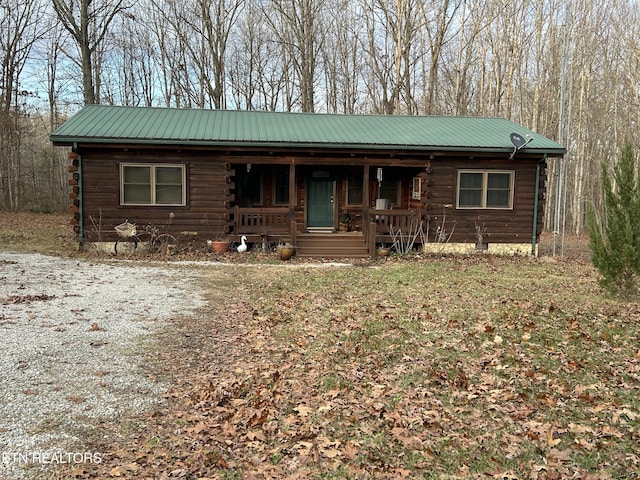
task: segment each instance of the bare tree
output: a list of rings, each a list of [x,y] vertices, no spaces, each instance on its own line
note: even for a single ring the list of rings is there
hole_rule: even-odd
[[[163,106],[169,107],[173,106],[180,107],[182,103],[181,85],[178,79],[178,73],[183,69],[179,52],[182,51],[179,41],[179,36],[176,30],[180,27],[167,19],[175,19],[173,14],[175,1],[151,0],[150,8],[147,15],[146,24],[152,38],[151,42],[156,46],[154,58],[160,77],[160,84],[158,88],[163,99]]]
[[[108,43],[111,47],[111,53],[106,60],[107,73],[103,70],[101,90],[109,103],[138,106],[152,106],[159,94],[158,81],[158,70],[156,62],[156,53],[158,49],[152,30],[147,27],[149,13],[144,10],[134,15],[129,13],[122,14],[113,24],[112,31],[109,35]]]
[[[583,230],[586,207],[595,197],[600,181],[599,161],[618,157],[618,146],[639,136],[640,121],[640,14],[635,0],[287,0],[139,0],[134,13],[123,0],[28,0],[0,2],[0,208],[18,208],[37,194],[22,195],[23,189],[42,190],[41,170],[51,178],[60,176],[58,159],[47,157],[38,142],[48,144],[46,133],[33,131],[33,124],[48,132],[69,112],[84,103],[110,102],[116,104],[185,107],[320,111],[352,113],[484,115],[506,117],[564,143],[569,151],[563,163],[549,162],[547,226],[554,219],[550,212],[566,211],[567,224],[575,233]],[[562,175],[567,199],[554,197]],[[33,95],[41,84],[47,92],[47,99]],[[38,72],[40,84],[24,73]],[[58,25],[43,23],[42,18],[52,18]],[[40,122],[31,121],[44,111]],[[81,70],[83,83],[75,82]]]
[[[48,31],[48,36],[45,55],[47,60],[46,77],[48,108],[48,122],[43,122],[47,127],[42,129],[48,134],[52,133],[59,125],[61,121],[60,108],[60,96],[61,88],[59,81],[58,69],[60,64],[60,54],[64,33],[58,24]],[[59,210],[64,208],[68,199],[67,191],[68,187],[67,182],[66,155],[48,143],[40,146],[47,167],[45,180],[38,190],[48,193],[48,205],[55,210]]]
[[[442,0],[433,6],[431,11],[427,10],[424,1],[420,2],[420,14],[423,21],[429,42],[428,48],[430,55],[430,59],[429,64],[426,93],[424,101],[424,114],[433,114],[436,110],[436,97],[439,84],[439,75],[443,52],[449,31],[454,20],[459,7],[462,2],[459,0]]]
[[[362,43],[362,49],[366,56],[366,85],[372,112],[384,114],[393,114],[396,104],[395,98],[398,94],[398,86],[393,82],[398,78],[394,73],[395,64],[394,57],[396,51],[393,47],[393,27],[387,23],[387,19],[392,17],[391,13],[385,14],[386,6],[381,12],[378,0],[363,0],[362,9],[366,32],[366,38]]]
[[[363,47],[367,55],[370,76],[369,85],[370,96],[377,113],[402,113],[406,114],[433,113],[442,49],[456,7],[447,0],[430,11],[425,0],[398,0],[391,2],[379,0],[364,3],[364,20],[366,24],[367,40]],[[417,100],[415,91],[422,84],[423,98],[422,107]]]
[[[198,0],[198,5],[201,14],[202,28],[201,32],[206,50],[202,56],[204,64],[201,69],[203,73],[202,78],[208,81],[203,82],[216,108],[226,108],[225,94],[226,56],[229,36],[237,17],[244,2],[240,0]],[[204,66],[210,62],[213,71],[210,75],[205,73],[209,70]]]
[[[265,17],[272,27],[272,33],[278,40],[282,49],[283,58],[292,65],[300,94],[300,109],[305,112],[315,112],[315,95],[316,77],[318,66],[319,52],[323,45],[324,41],[323,15],[325,11],[326,0],[269,0],[264,8],[273,10],[276,14],[266,15]]]
[[[440,94],[447,99],[446,103],[438,102],[436,106],[440,112],[456,115],[463,115],[475,113],[474,99],[477,91],[475,87],[480,63],[477,45],[479,36],[490,21],[486,13],[484,4],[467,0],[463,0],[458,7],[457,24],[457,31],[451,33],[450,48],[445,48],[446,44],[441,44],[440,57],[441,65],[435,67],[442,73],[437,74]],[[425,63],[423,77],[429,78],[426,72]],[[431,95],[432,106],[436,95]],[[424,98],[429,98],[430,94],[425,94]],[[421,51],[426,49],[421,46]],[[447,84],[451,88],[446,88]]]
[[[0,167],[0,204],[1,208],[17,209],[21,206],[20,190],[21,168],[21,149],[22,139],[25,134],[22,119],[25,112],[23,102],[35,92],[21,86],[21,76],[34,45],[42,36],[44,32],[38,21],[43,12],[44,7],[40,0],[25,0],[19,4],[10,5],[6,2],[0,2]]]
[[[362,41],[362,33],[358,27],[360,19],[354,4],[348,0],[336,0],[329,10],[330,22],[334,27],[328,30],[324,48],[322,49],[325,83],[325,99],[327,111],[335,113],[345,113],[354,114],[358,112],[358,105],[361,100],[360,95],[363,68],[360,53],[360,45]]]
[[[94,68],[93,54],[101,47],[112,22],[116,16],[128,8],[124,0],[104,0],[97,2],[93,0],[82,0],[78,2],[71,0],[52,0],[55,11],[60,21],[75,41],[80,51],[80,64],[82,75],[84,104],[92,104],[100,102],[98,86],[100,71]]]
[[[241,0],[192,0],[188,2],[169,0],[163,1],[155,0],[156,12],[164,25],[155,24],[165,33],[160,37],[163,68],[172,70],[171,75],[167,75],[174,89],[182,87],[188,95],[188,103],[200,107],[226,108],[227,52],[230,36],[239,15],[245,2]],[[170,43],[167,43],[166,35],[171,37]]]
[[[229,85],[235,108],[240,108],[250,110],[271,110],[286,109],[283,105],[292,104],[284,98],[286,79],[290,69],[283,63],[281,52],[278,43],[273,41],[273,37],[270,26],[266,19],[264,10],[254,2],[249,2],[244,11],[244,15],[239,19],[236,33],[231,40],[229,56],[231,60],[228,67]]]

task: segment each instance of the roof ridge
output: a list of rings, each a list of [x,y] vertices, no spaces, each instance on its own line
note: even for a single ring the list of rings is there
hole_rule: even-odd
[[[88,104],[81,109],[97,107],[119,109],[125,108],[129,109],[175,111],[212,112],[223,112],[245,114],[264,114],[277,115],[324,116],[347,117],[400,118],[421,118],[444,119],[468,119],[491,120],[503,120],[508,122],[517,123],[505,117],[493,116],[467,115],[450,115],[442,114],[434,115],[390,114],[368,113],[346,113],[287,111],[259,110],[233,109],[226,109],[190,107],[143,106],[131,105],[89,104]]]

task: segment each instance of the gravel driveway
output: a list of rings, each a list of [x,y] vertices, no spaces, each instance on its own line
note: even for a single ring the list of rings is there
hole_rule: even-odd
[[[81,438],[93,432],[91,426],[101,421],[111,421],[123,416],[142,412],[159,402],[167,386],[148,379],[141,366],[145,349],[166,320],[191,313],[205,304],[195,269],[177,265],[143,266],[125,263],[97,263],[32,254],[0,253],[0,479],[42,478],[56,463],[78,464],[101,461],[101,452],[88,451]]]

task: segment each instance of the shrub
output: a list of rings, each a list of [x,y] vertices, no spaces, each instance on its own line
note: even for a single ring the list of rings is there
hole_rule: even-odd
[[[590,240],[591,260],[601,275],[600,285],[612,294],[628,298],[638,294],[638,274],[640,274],[640,183],[635,166],[635,157],[633,147],[628,143],[623,149],[610,174],[605,163],[601,164],[602,174],[603,211],[600,218],[593,207],[589,210],[587,222]]]

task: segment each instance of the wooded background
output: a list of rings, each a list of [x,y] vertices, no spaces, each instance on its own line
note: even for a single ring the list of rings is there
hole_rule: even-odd
[[[637,146],[640,97],[640,8],[635,0],[134,0],[0,0],[0,209],[65,210],[68,204],[66,152],[51,148],[47,135],[86,103],[189,108],[215,108],[367,114],[492,116],[508,118],[562,143],[569,149],[564,161],[550,160],[545,218],[546,228],[557,228],[566,219],[567,231],[582,232],[588,207],[594,203],[599,209],[600,163],[613,161],[626,140]]]

